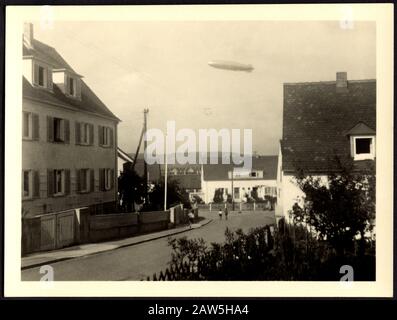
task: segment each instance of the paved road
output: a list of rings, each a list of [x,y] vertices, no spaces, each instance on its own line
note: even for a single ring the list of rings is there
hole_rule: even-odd
[[[82,281],[87,280],[98,281],[137,280],[146,279],[146,277],[165,269],[168,265],[172,251],[167,242],[167,238],[163,238],[140,244],[115,250],[59,262],[52,264],[54,271],[54,280],[63,281],[67,280],[74,281]],[[202,238],[209,243],[212,242],[224,242],[224,232],[227,226],[233,230],[240,228],[247,232],[250,228],[274,223],[274,212],[246,212],[240,213],[234,212],[230,213],[228,221],[218,219],[217,212],[206,212],[200,211],[200,216],[210,217],[214,219],[210,224],[194,230],[174,236],[175,237]],[[42,275],[39,272],[39,267],[22,271],[22,280],[39,280]]]

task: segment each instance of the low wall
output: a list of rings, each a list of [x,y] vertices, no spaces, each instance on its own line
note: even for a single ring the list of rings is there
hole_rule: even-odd
[[[265,210],[271,210],[271,206],[270,202],[245,203],[239,202],[240,203],[236,202],[234,204],[234,210],[248,211]],[[217,211],[225,208],[225,203],[211,203],[207,204],[199,204],[198,207],[200,209],[212,211]],[[232,203],[227,203],[226,205],[229,211],[233,209],[233,207]]]
[[[139,213],[139,232],[141,233],[145,233],[162,230],[167,229],[170,221],[170,215],[169,211],[154,211],[152,212],[143,212]]]
[[[131,236],[137,234],[139,230],[138,225],[138,213],[122,213],[124,214],[119,214],[97,215],[89,217],[89,242],[96,242],[106,240]]]

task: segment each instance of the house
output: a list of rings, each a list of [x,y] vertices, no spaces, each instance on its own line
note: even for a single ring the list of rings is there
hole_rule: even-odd
[[[347,80],[347,72],[337,72],[335,81],[299,83],[284,83],[283,126],[282,138],[280,142],[277,173],[277,198],[276,215],[277,219],[284,217],[289,220],[289,211],[295,203],[301,204],[303,194],[297,186],[295,178],[298,170],[303,170],[305,174],[317,177],[326,182],[329,172],[338,170],[332,160],[335,156],[341,159],[351,159],[354,163],[355,170],[362,171],[375,162],[376,154],[376,80]]]
[[[231,196],[233,190],[235,202],[243,202],[247,201],[247,197],[252,197],[255,193],[257,198],[264,199],[266,196],[275,197],[276,195],[277,156],[252,156],[252,170],[241,170],[241,166],[237,166],[232,164],[206,164],[202,165],[201,184],[203,199],[205,203],[210,203],[214,201],[214,197],[217,192],[222,194],[226,201],[227,195]]]
[[[117,158],[118,176],[120,176],[126,163],[131,163],[131,165],[134,161],[133,157],[131,157],[128,153],[124,152],[121,148],[117,147]]]
[[[113,210],[117,197],[117,127],[119,120],[84,82],[82,78],[62,57],[55,49],[35,39],[32,24],[25,24],[23,39],[23,70],[22,133],[22,211],[25,218],[46,215],[76,208],[87,207],[92,211],[99,213]],[[73,218],[67,228],[73,231]],[[42,230],[42,243],[44,238],[46,232]]]

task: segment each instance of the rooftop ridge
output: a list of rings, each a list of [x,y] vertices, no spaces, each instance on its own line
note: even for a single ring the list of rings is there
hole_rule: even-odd
[[[286,82],[282,84],[284,85],[292,86],[295,85],[302,85],[327,84],[336,84],[336,83],[335,79],[334,81],[322,81],[304,82]],[[357,80],[349,80],[346,82],[351,83],[359,83],[372,82],[376,82],[376,79],[361,79]]]

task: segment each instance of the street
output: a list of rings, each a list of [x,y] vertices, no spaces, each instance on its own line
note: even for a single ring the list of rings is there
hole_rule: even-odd
[[[96,254],[64,261],[57,262],[51,265],[54,270],[54,281],[82,281],[86,280],[97,281],[145,280],[147,277],[159,272],[167,267],[171,257],[171,249],[168,245],[167,238],[163,238],[144,243]],[[200,215],[214,220],[206,226],[173,236],[174,237],[203,238],[207,243],[224,241],[224,234],[226,227],[233,230],[240,228],[246,232],[251,228],[274,223],[274,212],[265,211],[247,212],[232,212],[226,221],[224,216],[220,221],[217,211],[209,212],[200,211]],[[22,270],[21,279],[27,281],[38,281],[42,276],[39,271],[41,267],[37,267],[29,269]]]

